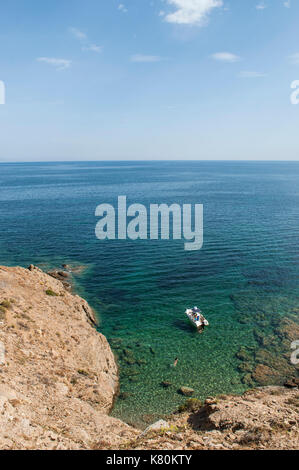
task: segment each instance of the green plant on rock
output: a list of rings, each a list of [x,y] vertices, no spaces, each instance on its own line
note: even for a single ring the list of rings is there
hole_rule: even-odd
[[[195,398],[189,398],[184,404],[180,405],[179,409],[177,410],[181,413],[186,412],[195,412],[199,410],[202,406],[202,402],[199,399]]]
[[[55,297],[59,295],[56,293],[51,289],[47,289],[46,291],[46,295],[51,296],[55,296]]]
[[[89,377],[90,374],[86,371],[82,369],[80,369],[76,372],[79,372],[77,373],[85,377]]]
[[[0,305],[2,307],[5,309],[9,309],[12,308],[12,302],[8,300],[5,300],[1,302]]]
[[[5,315],[6,309],[2,306],[0,304],[0,321],[1,321],[5,319]]]

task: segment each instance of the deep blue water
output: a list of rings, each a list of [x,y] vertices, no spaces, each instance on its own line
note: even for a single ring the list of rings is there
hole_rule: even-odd
[[[122,392],[126,394],[116,404],[113,414],[129,421],[145,420],[174,410],[184,399],[177,392],[178,387],[185,385],[193,387],[197,397],[230,392],[241,392],[246,389],[235,353],[244,345],[255,348],[254,319],[258,312],[264,312],[266,319],[260,332],[266,336],[273,318],[287,316],[298,301],[299,162],[79,162],[71,163],[0,164],[0,264],[27,266],[32,263],[45,268],[59,266],[63,263],[86,265],[87,270],[75,279],[78,290],[98,312],[101,324],[100,329],[110,340],[119,358]],[[141,203],[148,207],[150,203],[204,204],[204,246],[200,251],[184,252],[183,241],[98,241],[95,236],[95,207],[104,202],[116,205],[118,195],[127,195],[128,203]],[[201,307],[211,324],[201,336],[191,329],[183,316],[184,309],[195,304]],[[170,380],[174,386],[166,390],[160,386],[161,380]],[[176,356],[180,359],[177,368],[169,367]],[[242,322],[242,316],[253,320]]]

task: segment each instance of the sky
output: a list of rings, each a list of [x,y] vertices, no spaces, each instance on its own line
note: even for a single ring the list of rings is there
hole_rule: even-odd
[[[5,104],[0,104],[0,161],[135,160],[299,160],[299,105],[291,104],[292,82],[299,79],[299,0],[44,0],[2,0],[0,8],[0,80],[5,86]]]

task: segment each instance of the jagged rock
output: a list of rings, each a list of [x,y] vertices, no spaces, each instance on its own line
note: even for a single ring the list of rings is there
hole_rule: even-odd
[[[10,317],[0,328],[0,344],[5,345],[5,362],[0,369],[0,449],[88,449],[96,442],[109,438],[110,445],[119,446],[123,442],[137,435],[137,431],[118,420],[108,416],[118,389],[118,370],[113,354],[105,337],[94,328],[93,312],[85,300],[66,291],[60,281],[31,266],[30,269],[0,267],[0,299],[12,299],[11,308],[6,310]],[[44,295],[47,290],[55,292],[56,296]],[[81,375],[78,371],[86,371],[86,375]]]
[[[141,436],[144,436],[150,432],[154,431],[158,431],[165,430],[169,429],[169,423],[163,420],[160,420],[156,422],[147,427],[141,434]]]
[[[69,291],[71,290],[71,283],[65,280],[69,278],[69,274],[67,272],[55,270],[55,271],[48,272],[48,275],[62,282],[63,285],[65,289]]]
[[[36,266],[32,264],[28,267],[29,272],[30,271],[35,271],[42,272],[42,270]]]
[[[217,403],[217,399],[214,397],[207,397],[205,400],[204,404],[209,406],[212,405],[218,404]]]
[[[284,383],[284,386],[288,388],[299,388],[299,378],[294,378],[294,377],[288,380]]]

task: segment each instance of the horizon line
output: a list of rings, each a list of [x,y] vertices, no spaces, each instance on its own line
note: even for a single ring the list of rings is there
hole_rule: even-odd
[[[259,162],[263,163],[286,162],[286,163],[291,162],[299,162],[299,159],[295,160],[275,159],[276,160],[251,159],[247,160],[229,159],[215,159],[211,160],[205,159],[150,159],[139,160],[131,159],[123,160],[23,160],[1,161],[0,159],[0,164],[15,164],[34,163],[38,164],[47,163],[96,163],[100,162],[104,163],[139,162],[177,162],[207,162],[211,163],[228,162],[237,162],[242,163],[255,162],[253,163]]]

